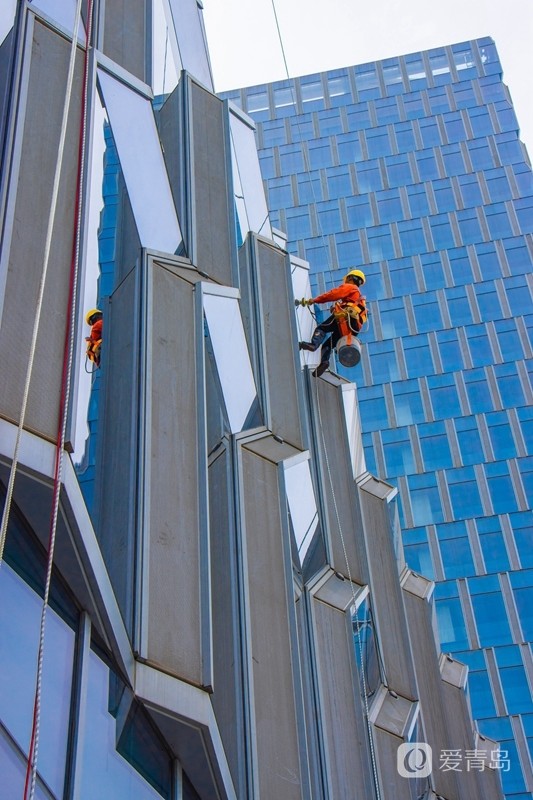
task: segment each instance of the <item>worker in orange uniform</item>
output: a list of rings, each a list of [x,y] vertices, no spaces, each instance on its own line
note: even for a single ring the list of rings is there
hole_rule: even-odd
[[[358,288],[366,282],[365,274],[359,269],[351,269],[345,277],[343,284],[314,298],[296,301],[297,305],[308,306],[318,303],[334,302],[331,315],[316,327],[310,342],[299,342],[300,350],[316,351],[321,345],[321,362],[312,374],[317,377],[323,374],[328,367],[332,349],[343,335],[343,328],[347,324],[352,334],[358,334],[367,318],[367,312],[365,299]]]
[[[97,368],[100,366],[100,355],[102,340],[103,318],[102,312],[96,308],[87,312],[85,319],[86,323],[91,327],[90,337],[86,337],[87,347],[86,354],[88,359],[94,363]]]

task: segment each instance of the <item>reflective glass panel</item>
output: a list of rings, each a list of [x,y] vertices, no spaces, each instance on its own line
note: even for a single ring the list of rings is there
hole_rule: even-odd
[[[484,670],[470,670],[468,676],[468,691],[473,717],[478,718],[488,717],[496,714],[496,712],[490,680],[486,669]]]
[[[129,196],[142,245],[162,251],[175,253],[182,241],[181,232],[175,209],[155,121],[150,102],[103,71],[98,69],[98,75],[118,152]]]
[[[516,666],[501,667],[499,671],[504,693],[507,710],[509,714],[518,714],[533,710],[533,701],[531,695],[531,691],[524,668],[521,664]]]
[[[392,384],[396,416],[398,425],[406,425],[419,423],[425,421],[425,414],[418,381],[410,380]]]
[[[375,381],[387,382],[391,380],[396,380],[400,377],[394,349],[394,343],[389,340],[384,342],[372,342],[368,344],[372,374]]]
[[[409,334],[409,326],[404,304],[402,299],[383,299],[380,304],[379,310],[382,332],[384,338],[393,338],[397,336],[405,336]]]
[[[109,710],[110,669],[91,649],[88,660],[87,692],[85,705],[86,715],[86,730],[82,742],[82,760],[79,771],[80,797],[96,797],[136,798],[136,800],[150,800],[163,797],[170,800],[170,794],[166,792],[159,792],[121,755],[117,751],[117,722]]]
[[[407,256],[414,255],[426,252],[428,248],[425,237],[423,226],[420,220],[414,219],[415,220],[403,221],[398,222],[398,229],[403,256]]]
[[[530,512],[510,514],[510,520],[517,549],[519,553],[522,568],[533,567],[533,523]]]
[[[485,417],[495,458],[499,460],[514,458],[517,454],[516,446],[508,416],[506,411],[488,413]]]
[[[501,514],[507,513],[518,510],[518,504],[513,485],[513,481],[509,473],[507,464],[497,462],[495,463],[487,463],[484,467],[492,503],[494,513]]]
[[[4,0],[3,10],[0,14],[0,44],[2,43],[13,26],[16,12],[17,0]]]
[[[290,465],[284,464],[285,484],[289,510],[293,529],[300,558],[300,562],[302,565],[307,552],[311,544],[318,525],[318,513],[308,460]]]
[[[498,517],[487,517],[476,520],[477,529],[482,552],[487,572],[500,572],[510,568],[509,559],[500,521]]]
[[[472,360],[474,367],[478,367],[493,363],[494,357],[490,345],[489,337],[486,329],[484,325],[474,325],[465,327],[467,333],[468,343]]]
[[[152,87],[155,95],[163,95],[171,93],[177,85],[182,65],[179,59],[176,63],[175,59],[179,54],[174,27],[168,13],[169,9],[166,0],[154,0],[153,7],[153,17],[152,68],[153,72],[152,79]]]
[[[442,366],[445,372],[461,371],[464,367],[463,357],[460,343],[458,338],[457,331],[453,330],[437,331],[437,339]]]
[[[368,596],[356,609],[352,608],[352,624],[357,668],[360,676],[360,690],[363,696],[372,697],[379,687],[382,679],[377,639],[377,632],[375,627]]]
[[[414,524],[417,526],[432,524],[443,521],[443,511],[435,474],[425,474],[408,476],[408,483]]]
[[[467,536],[463,536],[455,539],[448,539],[444,540],[439,543],[442,560],[446,579],[465,576],[475,574],[475,568],[469,541]]]
[[[195,0],[167,0],[171,13],[179,55],[175,59],[177,64],[181,63],[182,67],[201,82],[205,86],[213,92],[213,85],[203,21],[203,5]]]
[[[458,442],[463,466],[485,462],[485,457],[477,422],[475,417],[471,416],[469,417],[462,417],[455,419],[456,434]]]
[[[435,330],[443,326],[440,309],[440,304],[437,295],[432,292],[427,292],[422,295],[416,295],[412,298],[417,330],[422,333]]]
[[[470,405],[471,412],[475,414],[493,410],[494,405],[484,370],[480,369],[464,371],[463,376]]]
[[[382,386],[371,386],[358,388],[358,401],[361,418],[364,422],[364,427],[366,431],[380,430],[389,424],[386,406]]]
[[[452,458],[447,434],[445,426],[443,422],[436,422],[419,425],[418,432],[424,464],[426,470],[432,470],[448,468],[452,466]]]
[[[512,636],[502,595],[498,592],[489,592],[472,595],[471,600],[481,646],[486,647],[512,643]]]
[[[469,645],[464,617],[459,597],[439,600],[436,603],[436,608],[441,648],[445,651],[452,651],[468,648]]]
[[[257,392],[254,379],[238,301],[236,298],[220,296],[204,293],[203,298],[204,309],[223,395],[231,432],[236,433],[243,429],[255,412],[257,403]],[[235,364],[239,365],[238,381],[235,380]]]
[[[402,93],[404,91],[403,86],[403,82],[401,70],[399,63],[388,63],[382,67],[383,76],[388,96],[389,95]]]
[[[349,133],[341,134],[337,135],[337,146],[339,153],[339,159],[341,163],[348,164],[352,162],[362,161],[362,150],[358,131]]]
[[[434,372],[434,366],[430,348],[426,334],[419,334],[419,335],[403,340],[403,345],[407,369],[409,377],[414,378],[428,375]]]
[[[0,720],[23,753],[28,752],[33,712],[42,599],[4,562],[0,571],[0,626],[2,633],[0,640],[0,672],[4,684],[10,690],[0,693]],[[42,678],[40,727],[43,734],[39,738],[38,771],[58,797],[62,796],[67,752],[75,637],[74,632],[52,609],[48,607],[45,632],[45,646]]]
[[[468,466],[461,468],[447,471],[446,474],[453,514],[455,519],[459,520],[483,515],[484,511],[478,487],[475,473],[473,467]]]
[[[32,0],[31,5],[45,14],[58,23],[71,34],[73,30],[77,4],[76,0]],[[85,42],[85,29],[81,20],[78,30],[78,36]]]
[[[382,431],[382,439],[386,470],[387,477],[395,477],[399,475],[405,475],[414,472],[416,468],[410,440],[407,429],[394,429]]]
[[[236,207],[242,239],[250,230],[268,237],[272,235],[263,185],[255,140],[254,130],[235,114],[230,114],[231,148],[231,157]]]
[[[27,764],[27,760],[16,744],[6,731],[0,727],[0,773],[2,781],[2,791],[5,798],[20,798],[24,797]],[[37,774],[34,797],[35,795],[36,800],[50,800],[50,794],[43,786],[40,778]]]
[[[319,132],[321,137],[329,136],[335,134],[340,134],[343,129],[343,122],[339,111],[335,109],[336,110],[323,110],[318,117]]]

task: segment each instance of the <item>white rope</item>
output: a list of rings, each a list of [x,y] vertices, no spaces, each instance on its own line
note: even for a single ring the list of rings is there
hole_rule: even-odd
[[[14,451],[0,530],[0,565],[2,562],[8,523],[11,507],[15,480],[18,464],[21,439],[26,413],[37,342],[44,295],[45,286],[49,264],[54,223],[57,207],[60,181],[73,80],[77,39],[76,33],[81,15],[81,0],[78,0],[74,25],[74,32],[71,49],[66,92],[60,136],[57,153],[56,166],[49,213],[42,270],[39,287],[36,312],[35,316],[21,409]]]
[[[66,434],[74,349],[77,295],[81,233],[82,200],[84,189],[84,166],[86,142],[87,112],[87,88],[89,64],[86,54],[84,70],[84,92],[82,112],[80,148],[78,157],[79,173],[77,200],[77,216],[74,222],[75,228],[71,285],[70,323],[66,345],[68,349],[64,394],[60,401],[60,412],[63,416],[59,421],[61,431],[56,450],[56,470],[51,521],[47,570],[40,625],[38,658],[32,736],[29,755],[31,762],[31,781],[29,799],[33,800],[35,793],[39,742],[41,701],[46,616],[49,600],[57,526]],[[17,445],[19,444],[27,402],[43,301],[44,289],[50,257],[52,234],[56,213],[69,112],[72,94],[77,46],[77,35],[81,20],[82,0],[78,0],[74,21],[61,129],[45,248],[44,261],[26,381],[25,395],[17,437]],[[86,38],[86,53],[90,46],[92,11],[92,2],[89,2]],[[18,447],[16,447],[11,473],[14,477],[18,461]],[[3,513],[10,513],[7,503]]]
[[[359,648],[360,664],[366,723],[369,741],[371,761],[377,800],[381,799],[376,759],[371,724],[369,717],[369,708],[366,672],[364,662],[362,641],[360,624],[357,613],[356,596],[354,587],[339,513],[336,498],[322,421],[318,379],[316,385],[316,392],[319,427],[321,432],[322,443],[326,466],[332,497],[334,510],[344,556],[347,574],[350,584],[354,606],[356,627]]]

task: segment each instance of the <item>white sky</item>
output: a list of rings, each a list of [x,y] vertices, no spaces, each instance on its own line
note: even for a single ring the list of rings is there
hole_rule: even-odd
[[[293,77],[363,63],[491,35],[495,41],[503,68],[504,80],[510,90],[521,130],[521,137],[533,159],[533,0],[398,0],[274,0],[290,76]],[[284,79],[286,74],[271,0],[204,0],[204,17],[216,89],[220,91]]]

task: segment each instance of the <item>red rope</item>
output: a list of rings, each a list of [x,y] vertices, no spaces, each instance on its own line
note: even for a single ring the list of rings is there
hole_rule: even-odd
[[[88,63],[89,49],[92,30],[93,0],[89,0],[87,10],[87,25],[82,84],[81,107],[78,147],[78,156],[74,218],[74,232],[70,267],[68,300],[65,330],[59,411],[54,467],[52,506],[49,534],[47,570],[47,576],[43,607],[47,606],[54,553],[55,537],[57,522],[57,509],[59,504],[61,464],[63,455],[65,423],[68,410],[68,378],[73,346],[72,326],[76,296],[77,271],[80,237],[80,213],[82,198],[82,185],[85,133],[87,118],[88,78]],[[30,780],[34,770],[34,757],[37,737],[38,719],[40,708],[39,685],[38,675],[34,700],[31,735],[28,753],[24,791],[24,800],[28,797],[28,788],[33,787],[33,781]],[[40,637],[37,663],[41,665],[43,654],[43,638]],[[77,37],[77,31],[73,31],[73,37]]]

